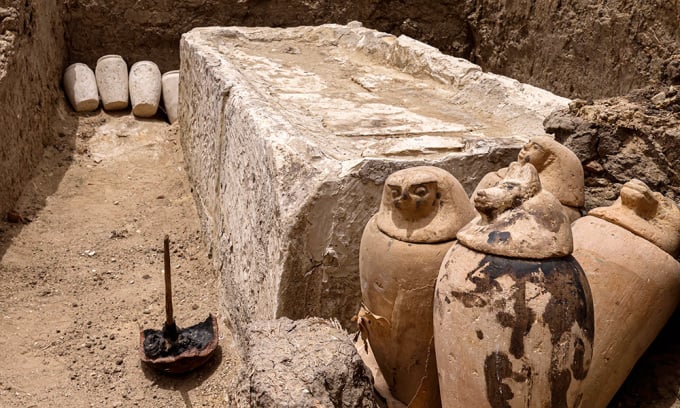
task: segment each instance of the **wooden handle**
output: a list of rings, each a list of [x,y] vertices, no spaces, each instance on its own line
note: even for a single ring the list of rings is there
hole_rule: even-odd
[[[169,248],[169,237],[167,234],[164,239],[164,264],[165,286],[165,296],[166,318],[166,325],[174,325],[172,298],[171,275],[170,257]]]

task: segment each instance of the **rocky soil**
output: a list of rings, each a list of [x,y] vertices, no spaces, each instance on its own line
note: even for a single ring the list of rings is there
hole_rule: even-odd
[[[662,193],[680,204],[680,73],[673,75],[673,69],[668,69],[669,79],[666,84],[645,87],[623,96],[593,101],[577,100],[571,103],[569,109],[555,112],[548,117],[544,123],[546,130],[577,154],[584,166],[587,208],[608,205],[617,197],[622,184],[633,178],[637,178],[648,184],[651,189]]]
[[[228,406],[229,396],[227,388],[236,374],[239,364],[228,328],[221,326],[221,340],[216,359],[198,371],[177,378],[161,375],[141,365],[138,353],[140,328],[162,328],[164,315],[162,238],[166,233],[170,235],[173,267],[174,310],[178,325],[183,327],[196,324],[218,309],[217,279],[200,238],[198,219],[185,171],[176,128],[158,119],[139,121],[129,113],[115,114],[98,113],[79,117],[64,115],[62,136],[46,147],[43,159],[16,206],[16,223],[0,222],[0,393],[0,407],[209,407]]]

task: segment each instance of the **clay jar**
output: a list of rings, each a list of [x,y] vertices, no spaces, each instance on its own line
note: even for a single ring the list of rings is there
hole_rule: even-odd
[[[658,334],[675,309],[680,298],[680,265],[676,260],[680,246],[680,212],[673,202],[660,194],[651,192],[645,184],[637,180],[633,180],[623,186],[618,200],[610,207],[597,208],[573,224],[574,246],[574,256],[582,266],[589,280],[593,295],[595,311],[595,344],[590,372],[584,383],[584,407],[606,407],[639,358]]]
[[[179,73],[178,69],[173,71],[170,71],[163,74],[161,79],[162,85],[162,92],[163,104],[170,123],[174,123],[177,119],[178,113],[179,80]]]
[[[380,369],[394,397],[405,404],[415,401],[414,406],[439,406],[435,359],[428,350],[431,346],[433,333],[432,322],[432,303],[435,280],[443,257],[452,244],[457,230],[475,216],[474,210],[459,182],[450,173],[435,167],[423,166],[397,171],[386,179],[379,212],[371,218],[364,230],[360,247],[360,275],[363,305],[359,315],[359,325],[363,336],[368,342]]]
[[[99,105],[99,96],[94,72],[85,64],[79,63],[74,63],[66,68],[63,79],[64,88],[68,98],[75,111],[80,112],[84,112],[93,111],[97,109]]]
[[[107,55],[99,58],[95,70],[97,85],[102,101],[102,105],[105,110],[112,111],[126,109],[128,106],[128,77],[127,64],[120,55]]]
[[[131,67],[129,76],[130,98],[132,105],[132,111],[135,116],[142,117],[150,117],[156,114],[160,100],[162,87],[161,82],[161,74],[157,65],[150,61],[139,61]]]
[[[458,240],[445,256],[439,273],[434,300],[434,338],[443,407],[577,407],[582,400],[580,386],[588,374],[593,342],[593,306],[588,283],[578,262],[571,256],[572,240],[570,225],[558,200],[541,187],[537,170],[529,163],[512,163],[504,177],[496,186],[478,191],[474,202],[480,215],[458,232]]]
[[[531,139],[523,147],[518,155],[518,162],[529,162],[537,169],[542,187],[553,194],[563,206],[563,210],[571,222],[579,218],[581,214],[580,209],[585,205],[584,184],[584,173],[579,159],[571,150],[547,136],[538,136]],[[483,189],[491,187],[501,180],[507,172],[509,168],[505,168],[492,172],[484,176],[476,188],[471,197],[473,201],[477,191]]]

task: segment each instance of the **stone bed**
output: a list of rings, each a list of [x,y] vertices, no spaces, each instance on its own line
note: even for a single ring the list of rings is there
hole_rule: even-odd
[[[513,161],[520,146],[530,137],[544,134],[542,122],[552,110],[566,107],[568,100],[502,76],[482,72],[480,67],[462,59],[444,55],[434,48],[404,36],[399,37],[363,28],[359,23],[283,29],[234,27],[194,29],[182,37],[179,120],[185,157],[204,231],[216,266],[221,273],[222,311],[240,335],[248,321],[286,316],[294,319],[308,316],[335,317],[347,328],[361,301],[357,254],[362,231],[368,219],[376,212],[385,177],[400,168],[427,164],[442,167],[456,176],[469,193],[484,174]]]

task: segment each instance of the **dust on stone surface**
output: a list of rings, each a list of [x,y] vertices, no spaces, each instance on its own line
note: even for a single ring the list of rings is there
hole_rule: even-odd
[[[108,114],[101,112],[78,115],[64,112],[63,132],[46,146],[42,161],[14,209],[33,221],[27,224],[0,223],[0,349],[0,407],[89,407],[218,407],[234,405],[229,396],[229,385],[241,367],[228,330],[222,323],[220,345],[215,356],[199,370],[180,376],[168,377],[142,365],[139,356],[140,329],[162,327],[164,319],[163,238],[167,232],[172,239],[174,315],[179,323],[201,322],[208,313],[218,313],[218,278],[211,266],[203,243],[190,186],[185,174],[177,127],[166,124],[161,118],[138,120],[126,111]]]

